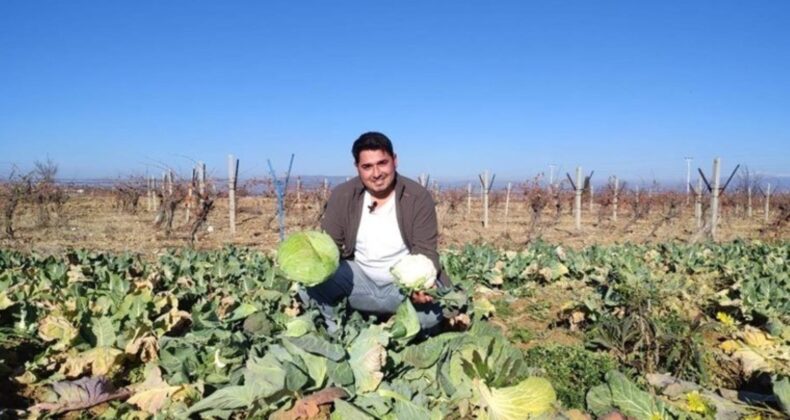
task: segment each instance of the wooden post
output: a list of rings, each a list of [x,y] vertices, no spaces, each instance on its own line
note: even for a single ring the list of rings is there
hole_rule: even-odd
[[[323,197],[325,200],[328,199],[329,193],[329,186],[328,179],[324,177],[323,182],[322,191]]]
[[[769,207],[771,191],[771,185],[767,183],[766,194],[765,192],[764,203],[764,223],[767,224],[769,223],[769,213],[770,208]]]
[[[717,227],[719,220],[719,213],[720,175],[720,158],[715,158],[713,164],[713,177],[712,181],[713,183],[711,193],[711,202],[710,206],[711,210],[711,217],[710,221],[711,225],[711,236],[714,241],[717,239]]]
[[[702,178],[698,178],[697,187],[695,194],[695,216],[697,230],[702,228],[702,190],[703,186],[702,182]]]
[[[188,193],[186,203],[185,222],[183,223],[188,224],[191,216],[191,209],[193,201],[194,189],[193,187],[195,183],[196,177],[196,171],[193,167],[191,181],[188,187]]]
[[[589,206],[589,210],[590,214],[592,214],[594,210],[594,188],[592,183],[590,182],[589,188],[590,186]]]
[[[581,230],[581,203],[583,187],[582,169],[579,165],[576,169],[575,196],[574,204],[574,208],[575,226],[576,230]]]
[[[301,176],[298,176],[296,182],[296,201],[299,202],[300,202],[301,196],[301,187],[302,185]]]
[[[612,221],[616,223],[617,221],[618,200],[619,182],[618,178],[614,175],[613,180],[614,184],[614,188],[612,202]]]
[[[480,180],[481,184],[481,191],[483,198],[483,224],[484,228],[488,228],[488,212],[489,194],[495,175],[491,175],[489,179],[489,171],[485,169],[484,173],[479,175]]]
[[[173,189],[174,179],[173,172],[172,170],[168,170],[168,191],[169,195],[172,195],[173,193]]]
[[[509,206],[510,198],[512,187],[512,183],[508,181],[507,185],[506,196],[504,214],[505,224],[506,230],[508,226],[508,220]]]
[[[198,181],[198,188],[200,196],[200,201],[202,204],[203,197],[205,197],[206,191],[206,170],[205,163],[199,161],[197,165]]]
[[[152,186],[152,196],[153,200],[152,201],[154,205],[154,210],[158,210],[159,204],[158,195],[154,192],[158,190],[157,179],[152,175],[151,174]]]
[[[153,209],[153,200],[152,181],[153,177],[149,175],[146,177],[147,193],[147,209],[150,213]]]
[[[229,204],[229,226],[231,235],[235,235],[236,231],[236,187],[238,172],[238,165],[239,161],[231,154],[228,157],[228,183],[229,192],[228,190]]]
[[[752,207],[752,185],[750,184],[751,185],[747,185],[747,218],[751,219],[753,214]]]
[[[468,220],[469,217],[471,212],[472,190],[472,185],[470,181],[467,186],[467,210],[466,214]]]
[[[164,171],[162,174],[162,186],[161,184],[162,189],[162,193],[164,196],[167,192],[167,182],[168,176],[167,171]]]

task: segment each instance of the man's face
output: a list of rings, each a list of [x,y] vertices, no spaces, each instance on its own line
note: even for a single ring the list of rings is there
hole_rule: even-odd
[[[359,176],[368,191],[373,194],[386,192],[394,181],[397,162],[397,157],[391,155],[383,150],[362,150],[359,155],[359,160],[356,166]]]

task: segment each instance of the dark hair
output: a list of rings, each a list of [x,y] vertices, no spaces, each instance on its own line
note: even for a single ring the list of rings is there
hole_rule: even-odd
[[[355,163],[359,163],[359,157],[361,152],[365,150],[382,150],[386,152],[391,156],[394,157],[394,153],[392,144],[389,138],[385,135],[379,132],[366,132],[361,135],[354,143],[352,147],[352,153]]]

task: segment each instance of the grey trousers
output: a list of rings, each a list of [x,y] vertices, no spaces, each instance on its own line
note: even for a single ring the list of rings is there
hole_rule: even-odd
[[[336,307],[343,298],[347,298],[349,307],[364,313],[379,315],[390,315],[395,313],[398,307],[405,298],[398,286],[393,283],[382,286],[369,279],[354,260],[342,260],[336,273],[322,284],[308,288],[303,288],[298,292],[303,302],[316,306],[324,317],[328,332],[333,333],[338,329],[338,316],[336,312]],[[423,333],[430,334],[437,330],[443,317],[441,306],[437,303],[433,302],[426,304],[414,304]]]

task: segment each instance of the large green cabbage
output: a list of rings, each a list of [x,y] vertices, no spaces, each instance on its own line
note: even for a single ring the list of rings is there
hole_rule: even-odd
[[[316,231],[303,231],[291,235],[279,245],[277,253],[277,262],[279,267],[288,279],[307,286],[312,286],[322,283],[334,273],[339,265],[339,250],[332,238],[325,233]]]

